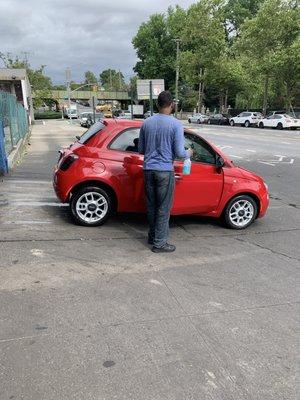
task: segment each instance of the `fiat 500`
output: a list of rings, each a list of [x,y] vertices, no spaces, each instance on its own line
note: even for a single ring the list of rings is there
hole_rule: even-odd
[[[72,144],[66,149],[60,150],[60,157],[54,173],[53,185],[59,200],[63,203],[69,203],[72,217],[76,223],[86,226],[97,226],[103,224],[113,212],[131,212],[138,213],[146,211],[144,192],[143,165],[143,156],[138,153],[138,143],[141,121],[108,119],[97,122]],[[186,148],[194,148],[194,153],[192,159],[191,174],[183,175],[183,160],[174,160],[174,171],[176,182],[174,200],[171,215],[178,215],[189,214],[221,218],[229,228],[238,229],[243,229],[247,227],[257,218],[263,217],[267,210],[269,202],[268,188],[262,178],[251,172],[235,165],[231,160],[216,147],[191,130],[185,129],[184,135]]]

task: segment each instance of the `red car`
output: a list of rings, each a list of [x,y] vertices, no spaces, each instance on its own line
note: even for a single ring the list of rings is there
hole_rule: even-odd
[[[109,119],[97,122],[92,126],[73,144],[68,148],[60,151],[60,158],[54,174],[54,187],[57,195],[61,202],[69,203],[72,216],[77,223],[87,226],[97,226],[103,224],[113,212],[146,212],[144,193],[143,164],[143,156],[138,153],[138,144],[139,132],[142,121]],[[174,202],[171,215],[191,214],[214,217],[222,217],[228,227],[238,229],[246,228],[257,218],[263,217],[267,210],[269,202],[268,188],[263,179],[253,173],[234,165],[220,150],[197,134],[186,128],[185,133],[185,143],[187,148],[193,147],[194,151],[190,175],[182,175],[183,160],[175,160],[174,165],[176,184]]]

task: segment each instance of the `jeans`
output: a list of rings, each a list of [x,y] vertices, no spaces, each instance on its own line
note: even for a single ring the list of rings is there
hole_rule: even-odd
[[[150,242],[153,242],[154,247],[163,247],[167,242],[169,231],[169,225],[170,211],[173,203],[174,185],[175,180],[173,171],[144,170],[146,199],[147,203],[147,213],[149,225],[149,229],[148,238]]]

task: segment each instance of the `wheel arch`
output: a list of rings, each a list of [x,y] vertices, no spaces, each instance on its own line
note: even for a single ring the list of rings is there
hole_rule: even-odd
[[[258,196],[255,194],[251,192],[247,191],[243,191],[239,193],[235,193],[233,196],[228,199],[224,206],[222,210],[221,215],[223,217],[225,211],[228,204],[235,198],[244,195],[251,197],[255,202],[257,206],[257,212],[255,218],[256,220],[260,212],[261,206],[261,202]]]
[[[117,211],[118,205],[118,200],[117,195],[114,189],[108,184],[102,181],[96,180],[91,180],[93,179],[89,180],[82,181],[77,184],[71,189],[69,194],[68,195],[68,200],[69,202],[74,193],[86,186],[95,186],[103,189],[110,193],[112,197],[113,205],[113,211]]]

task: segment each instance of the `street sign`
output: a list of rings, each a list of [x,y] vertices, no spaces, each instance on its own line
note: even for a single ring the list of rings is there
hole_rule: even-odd
[[[158,95],[163,91],[165,90],[164,79],[154,79],[148,80],[150,79],[146,79],[144,80],[137,80],[137,91],[138,99],[141,100],[146,100],[150,99],[150,80],[152,83],[152,97],[153,99],[157,99]]]

